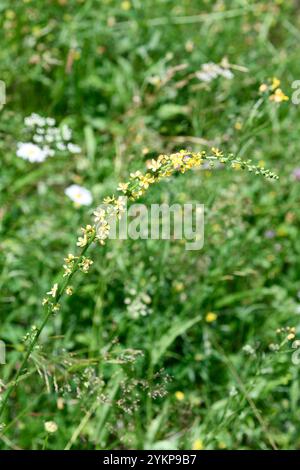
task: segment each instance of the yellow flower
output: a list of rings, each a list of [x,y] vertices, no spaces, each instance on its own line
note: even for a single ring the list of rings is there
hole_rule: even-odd
[[[105,204],[109,204],[113,202],[114,202],[115,198],[114,196],[110,197],[111,196],[108,196],[104,198],[103,201]]]
[[[119,191],[123,191],[121,192],[126,193],[127,189],[128,189],[129,183],[120,183],[117,189]]]
[[[204,448],[203,441],[201,439],[197,439],[193,442],[192,449],[193,450],[203,450]]]
[[[90,267],[93,263],[93,261],[89,258],[84,256],[82,259],[82,260],[79,265],[79,269],[80,268],[82,272],[87,273],[88,273]]]
[[[54,298],[56,295],[58,288],[58,283],[55,283],[49,292],[47,292],[47,294],[52,296]]]
[[[211,323],[217,320],[218,316],[217,314],[213,312],[208,312],[210,313],[207,313],[205,318],[206,322]]]
[[[237,170],[241,169],[241,164],[239,163],[233,162],[231,166],[232,166],[233,169]]]
[[[85,233],[83,237],[79,237],[77,243],[75,244],[79,247],[85,247],[87,244],[88,240],[86,235]]]
[[[75,259],[76,258],[73,254],[69,253],[68,255],[64,260],[67,264],[72,263]]]
[[[211,149],[213,154],[218,157],[222,157],[223,156],[223,152],[218,149],[219,148],[212,147],[212,149]]]
[[[128,1],[123,1],[121,4],[121,8],[125,11],[127,11],[131,9],[131,3]]]
[[[154,159],[152,159],[148,166],[148,168],[152,170],[153,172],[157,171],[161,167],[161,163],[158,161]]]
[[[63,277],[65,277],[71,274],[72,272],[71,266],[70,268],[68,265],[64,264],[63,267],[64,268],[64,272]]]
[[[105,218],[105,214],[106,216],[105,210],[103,208],[99,208],[93,212],[94,217],[95,215],[94,219],[96,223],[104,220]]]
[[[175,394],[176,399],[179,401],[183,401],[185,397],[184,393],[181,391],[176,391]]]
[[[276,90],[280,85],[281,81],[277,78],[275,76],[272,80],[271,88],[272,90]]]
[[[73,294],[73,287],[71,286],[67,286],[66,290],[66,294],[70,296]]]
[[[259,92],[263,93],[267,91],[268,90],[268,86],[264,83],[262,84],[261,84],[259,88]]]
[[[289,99],[289,97],[285,95],[281,89],[279,88],[277,88],[274,94],[270,95],[269,99],[271,100],[269,101],[275,101],[273,102],[279,103],[284,101],[288,101]]]

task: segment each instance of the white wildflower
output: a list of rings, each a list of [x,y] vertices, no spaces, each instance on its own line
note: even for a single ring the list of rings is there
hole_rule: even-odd
[[[210,82],[219,76],[223,76],[224,78],[231,79],[233,78],[233,73],[227,68],[222,67],[212,62],[210,62],[202,65],[201,69],[195,73],[196,77],[200,80],[204,81],[205,82]]]
[[[46,119],[39,115],[35,113],[32,113],[32,114],[24,119],[24,124],[28,127],[40,126],[41,127],[45,126],[46,122]]]
[[[79,205],[89,205],[91,204],[93,200],[91,192],[87,189],[76,184],[74,184],[65,189],[65,194],[73,201]]]
[[[32,139],[34,141],[32,142],[38,143],[42,143],[44,139],[43,138],[41,135],[35,134]]]
[[[20,142],[19,144],[18,142],[17,156],[32,163],[37,162],[43,162],[47,157],[47,153],[42,149],[38,146],[34,144],[29,142],[25,143]]]
[[[48,126],[55,126],[55,124],[56,122],[54,118],[48,117],[47,119],[46,117],[46,122]]]

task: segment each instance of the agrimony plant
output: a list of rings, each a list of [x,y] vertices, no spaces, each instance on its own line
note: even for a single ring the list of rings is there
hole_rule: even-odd
[[[21,376],[44,328],[53,314],[60,310],[60,302],[63,296],[73,294],[72,279],[78,272],[88,273],[93,261],[85,255],[93,243],[104,244],[109,235],[110,228],[109,221],[113,217],[120,218],[125,209],[122,195],[118,197],[112,196],[104,199],[105,208],[101,207],[94,212],[94,224],[81,228],[82,234],[77,241],[79,252],[75,255],[71,253],[64,259],[63,270],[60,280],[48,291],[42,302],[45,309],[44,317],[39,327],[34,330],[26,352],[19,368],[6,391],[0,407],[0,418],[4,411],[10,396]],[[119,184],[118,190],[134,202],[139,198],[154,184],[165,178],[172,176],[176,172],[184,173],[189,170],[201,166],[204,161],[208,161],[211,168],[217,163],[228,165],[232,168],[244,170],[271,179],[279,179],[276,175],[267,169],[252,164],[250,160],[245,161],[235,157],[231,154],[225,156],[218,148],[212,148],[210,154],[203,151],[197,153],[184,150],[168,155],[160,155],[156,160],[152,160],[145,173],[139,171],[130,174],[128,182]]]

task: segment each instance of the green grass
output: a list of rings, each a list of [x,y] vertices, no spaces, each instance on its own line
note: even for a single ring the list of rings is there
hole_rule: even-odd
[[[231,0],[217,2],[156,0],[123,2],[114,0],[14,1],[2,0],[0,7],[0,79],[6,83],[8,101],[0,112],[0,339],[7,344],[6,365],[0,365],[0,393],[9,385],[29,345],[24,336],[43,320],[41,300],[54,283],[65,255],[74,249],[79,228],[90,222],[93,208],[133,171],[144,169],[147,159],[183,148],[198,151],[216,146],[257,163],[262,162],[281,177],[276,183],[238,171],[218,170],[196,171],[159,183],[141,199],[145,203],[200,201],[206,205],[205,242],[202,251],[186,251],[180,241],[136,240],[110,241],[104,246],[91,249],[94,262],[89,274],[74,279],[74,295],[61,302],[61,310],[49,321],[0,421],[5,425],[0,436],[0,448],[45,449],[190,449],[200,441],[205,449],[300,449],[299,368],[287,330],[278,334],[276,330],[293,326],[300,334],[299,259],[300,183],[290,175],[299,164],[299,106],[292,103],[293,81],[300,78],[300,66],[298,58],[299,28],[296,2]],[[17,143],[27,139],[23,119],[33,112],[56,118],[59,124],[67,123],[74,131],[74,142],[84,149],[80,155],[61,154],[35,165],[16,157]],[[221,63],[225,56],[232,65],[233,79],[219,77],[206,84],[195,76],[205,62]],[[63,192],[73,182],[90,189],[95,200],[91,207],[76,208]],[[290,100],[279,104],[260,98],[259,86],[276,76],[281,80],[281,87]],[[151,314],[133,319],[127,304],[142,295],[151,297]],[[48,437],[43,423],[54,420],[59,429]],[[216,322],[206,322],[207,312],[217,313]],[[273,239],[265,236],[272,229]]]

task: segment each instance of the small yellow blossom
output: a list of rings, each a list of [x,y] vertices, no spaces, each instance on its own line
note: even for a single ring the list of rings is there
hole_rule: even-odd
[[[83,234],[83,236],[78,238],[77,245],[77,246],[81,247],[85,247],[91,239],[93,237],[94,237],[96,231],[94,226],[90,225],[85,226],[87,227],[82,227],[81,230]]]
[[[66,290],[66,294],[70,296],[73,294],[73,287],[71,286],[67,286]]]
[[[271,100],[269,101],[275,101],[273,102],[279,103],[284,101],[288,101],[289,99],[289,97],[285,95],[281,89],[279,88],[277,88],[274,94],[270,95],[269,99]]]
[[[179,282],[175,281],[173,284],[173,287],[176,292],[181,292],[183,291],[185,287],[183,282]]]
[[[71,274],[72,272],[72,268],[69,266],[65,264],[63,265],[64,271],[63,277],[65,277]]]
[[[113,195],[112,197],[108,196],[104,198],[103,201],[105,204],[109,204],[114,202],[115,201],[115,197]]]
[[[242,128],[242,123],[239,121],[238,121],[234,124],[234,128],[237,130],[241,130]]]
[[[197,439],[193,442],[192,449],[193,450],[203,450],[204,448],[203,441],[201,439]]]
[[[216,313],[212,312],[209,312],[207,313],[205,318],[206,322],[211,323],[217,320],[218,316]]]
[[[82,257],[82,259],[80,263],[79,262],[79,267],[83,273],[88,273],[90,267],[93,263],[93,262],[90,258],[84,257]]]
[[[273,91],[277,89],[280,85],[281,81],[277,78],[275,76],[272,80],[271,88]]]
[[[130,173],[130,178],[135,179],[140,177],[141,176],[142,176],[141,170],[140,172],[139,170],[133,173]]]
[[[75,259],[76,258],[73,254],[69,253],[68,255],[64,260],[67,264],[72,263]]]
[[[287,337],[288,340],[293,340],[295,338],[295,334],[294,333],[290,333]]]
[[[218,149],[219,148],[212,147],[212,149],[211,149],[213,154],[218,157],[222,157],[223,156],[223,152]]]
[[[103,221],[105,218],[106,213],[104,209],[103,208],[99,208],[93,212],[94,217],[95,215],[94,219],[96,223],[99,222]]]
[[[260,85],[259,90],[260,93],[264,93],[264,92],[268,91],[268,87],[267,84],[264,83]]]
[[[152,159],[148,166],[148,168],[154,172],[155,172],[161,168],[161,163],[159,161]]]
[[[43,306],[49,303],[49,299],[48,298],[44,298],[42,301],[42,304]]]
[[[121,8],[125,11],[129,11],[131,8],[131,3],[128,1],[123,1],[121,4]]]
[[[47,294],[52,296],[53,298],[56,297],[57,292],[58,288],[58,283],[55,283],[49,292],[47,292]]]
[[[126,193],[127,189],[128,189],[129,183],[119,183],[117,190],[119,191],[123,191],[121,192]]]
[[[175,394],[176,399],[179,401],[183,401],[185,397],[185,394],[181,391],[176,391]]]
[[[86,235],[85,233],[83,237],[78,237],[77,243],[76,244],[77,246],[82,248],[86,246],[88,242],[88,240]]]

